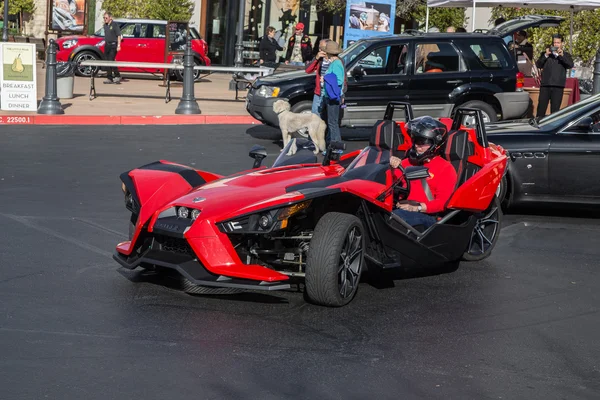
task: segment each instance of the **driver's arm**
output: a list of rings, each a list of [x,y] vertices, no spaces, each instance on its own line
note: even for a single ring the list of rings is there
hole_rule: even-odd
[[[438,163],[434,170],[430,164],[430,173],[434,176],[428,180],[429,185],[433,196],[433,200],[422,202],[422,212],[433,214],[444,211],[446,204],[454,192],[457,181],[457,176],[454,167],[448,162],[444,160],[438,160],[443,162]]]

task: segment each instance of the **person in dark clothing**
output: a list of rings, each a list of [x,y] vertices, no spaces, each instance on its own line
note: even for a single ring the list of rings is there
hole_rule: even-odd
[[[121,50],[121,44],[122,36],[119,25],[112,19],[112,15],[109,11],[104,14],[104,22],[105,44],[104,53],[106,61],[115,61],[117,52]],[[117,67],[109,67],[107,70],[107,80],[103,82],[106,84],[112,84],[114,83],[119,84],[121,81],[121,77]]]
[[[275,68],[277,61],[277,51],[282,51],[283,49],[274,38],[276,31],[275,27],[269,26],[266,30],[266,34],[261,40],[259,47],[260,60],[260,64],[265,66]]]
[[[570,54],[563,49],[563,40],[561,35],[553,35],[553,46],[546,48],[545,52],[542,52],[536,63],[538,68],[543,69],[541,83],[537,113],[537,118],[539,119],[544,117],[550,101],[551,113],[558,111],[561,105],[566,79],[566,70],[573,68],[574,63]]]
[[[505,22],[506,22],[505,18],[501,17],[495,20],[494,25],[495,27]]]
[[[534,49],[532,44],[527,41],[527,35],[526,31],[521,30],[521,31],[516,32],[514,37],[514,41],[509,44],[509,49],[515,53],[515,59],[520,55],[526,54],[530,61],[533,59],[533,53]]]

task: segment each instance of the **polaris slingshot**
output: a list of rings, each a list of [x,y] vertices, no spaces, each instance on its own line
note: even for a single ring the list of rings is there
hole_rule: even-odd
[[[408,197],[411,181],[427,178],[428,174],[426,167],[410,167],[398,174],[390,170],[390,154],[401,155],[411,147],[410,139],[405,130],[405,123],[412,118],[412,108],[406,103],[390,103],[383,120],[375,124],[368,147],[340,156],[332,150],[344,145],[333,142],[322,162],[318,163],[312,142],[304,139],[292,139],[269,169],[260,165],[267,154],[263,146],[254,146],[249,155],[255,159],[254,168],[229,176],[222,176],[166,161],[158,161],[121,174],[126,208],[131,211],[130,240],[118,244],[114,257],[123,267],[175,272],[201,293],[218,293],[229,290],[281,290],[303,281],[308,301],[325,306],[342,306],[350,302],[356,293],[362,273],[367,268],[391,268],[410,264],[425,268],[466,260],[480,260],[490,255],[499,235],[501,212],[495,195],[506,167],[507,159],[504,149],[488,142],[481,114],[478,110],[458,109],[453,120],[441,119],[450,129],[443,156],[457,169],[458,181],[455,191],[435,224],[427,229],[410,225],[391,212],[395,201]],[[404,107],[406,121],[393,122],[394,108]],[[474,127],[466,128],[461,123],[466,117],[476,121]]]

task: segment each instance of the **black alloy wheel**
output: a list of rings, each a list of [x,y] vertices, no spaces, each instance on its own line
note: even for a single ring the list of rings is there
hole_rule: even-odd
[[[490,256],[500,234],[502,217],[503,215],[500,203],[496,195],[487,210],[482,213],[476,223],[466,252],[463,255],[463,260],[470,261],[480,261]]]
[[[316,227],[311,240],[307,261],[305,278],[306,284],[306,294],[311,301],[317,304],[335,307],[346,305],[352,300],[357,291],[364,265],[364,250],[365,236],[363,227],[360,219],[353,215],[343,213],[329,212],[322,217]]]

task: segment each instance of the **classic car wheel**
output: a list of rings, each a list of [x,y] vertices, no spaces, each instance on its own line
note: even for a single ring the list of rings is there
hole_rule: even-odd
[[[463,255],[463,260],[470,261],[478,261],[487,258],[492,252],[498,239],[500,232],[502,216],[502,212],[500,202],[495,196],[489,208],[481,214],[475,225],[467,251]]]
[[[331,212],[324,215],[320,220],[315,229],[310,244],[305,273],[306,294],[311,301],[317,304],[336,307],[348,304],[356,294],[364,264],[364,246],[365,240],[363,227],[360,219],[353,215],[348,214]]]
[[[310,101],[302,101],[298,103],[291,107],[290,111],[295,113],[308,114],[312,112],[312,102]],[[305,138],[309,138],[308,131],[306,128],[302,128],[297,131],[297,132],[301,137]]]

